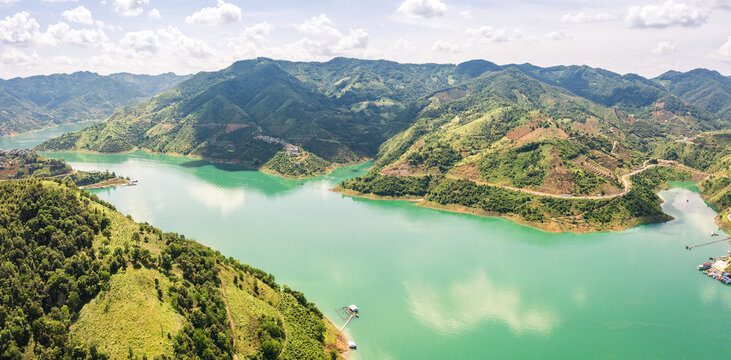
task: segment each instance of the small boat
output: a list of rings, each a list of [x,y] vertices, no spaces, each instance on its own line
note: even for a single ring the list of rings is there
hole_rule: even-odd
[[[710,268],[712,264],[711,262],[707,262],[702,264],[701,264],[697,266],[698,270],[706,270],[710,269]]]
[[[712,231],[711,234],[712,238],[713,236],[717,236],[720,235]]]
[[[348,347],[351,349],[357,349],[357,344],[353,341],[349,341],[348,343]]]

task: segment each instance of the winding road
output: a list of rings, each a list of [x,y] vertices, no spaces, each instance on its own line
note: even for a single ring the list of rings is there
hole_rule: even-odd
[[[642,167],[631,172],[623,175],[621,179],[624,185],[624,189],[621,193],[607,195],[595,196],[578,196],[555,194],[542,192],[526,189],[503,185],[499,185],[482,182],[476,182],[477,184],[497,187],[509,190],[517,191],[533,195],[540,196],[567,199],[591,199],[595,200],[606,199],[610,199],[625,195],[630,191],[632,184],[630,180],[630,177],[655,166],[677,166],[685,170],[705,175],[709,175],[703,172],[683,166],[673,161],[664,161],[666,163],[646,165],[649,160],[644,163]],[[729,219],[731,222],[731,217]]]

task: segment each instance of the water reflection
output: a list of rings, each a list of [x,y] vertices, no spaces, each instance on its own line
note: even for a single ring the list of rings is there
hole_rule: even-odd
[[[234,211],[244,206],[244,188],[232,189],[227,189],[207,184],[207,183],[198,182],[196,183],[190,183],[187,187],[187,192],[190,197],[200,203],[207,208],[218,211],[223,217]]]
[[[482,323],[491,322],[500,322],[506,324],[514,333],[529,332],[547,334],[558,324],[559,318],[552,311],[532,306],[524,303],[518,290],[497,285],[488,278],[486,271],[482,270],[477,272],[472,276],[454,283],[449,286],[436,289],[421,281],[405,283],[408,304],[411,311],[417,319],[438,333],[445,335],[460,333],[478,328]]]

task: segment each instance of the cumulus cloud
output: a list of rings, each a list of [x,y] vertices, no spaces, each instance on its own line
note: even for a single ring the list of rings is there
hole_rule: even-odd
[[[149,3],[149,0],[114,0],[114,10],[124,16],[137,16],[143,13],[144,9],[142,8]]]
[[[442,40],[438,40],[433,44],[432,49],[433,52],[439,52],[455,54],[462,52],[459,46],[447,41]]]
[[[24,66],[24,65],[31,64],[38,62],[41,58],[34,52],[29,55],[18,49],[12,47],[8,47],[4,49],[4,50],[0,58],[4,64],[8,64]]]
[[[546,38],[556,41],[564,40],[572,38],[571,34],[570,34],[563,30],[557,30],[546,34]]]
[[[109,40],[102,29],[73,29],[67,24],[63,22],[60,22],[49,26],[43,37],[45,41],[52,45],[56,45],[60,43],[67,43],[85,46],[96,46],[101,45]]]
[[[0,5],[10,4],[16,2],[20,1],[18,0],[0,0]]]
[[[482,27],[469,29],[465,31],[466,35],[482,40],[493,42],[504,42],[516,39],[522,35],[518,32],[510,33],[507,29],[503,28],[495,29],[489,26],[480,26]]]
[[[719,59],[725,62],[731,63],[731,36],[729,36],[726,42],[715,52],[715,56]]]
[[[561,18],[561,22],[566,23],[583,23],[604,22],[617,20],[617,16],[612,14],[598,11],[581,11],[583,12],[570,13],[566,14]]]
[[[30,15],[27,11],[23,11],[7,17],[0,21],[0,38],[3,42],[13,44],[27,44],[35,41],[39,33],[40,26],[36,20],[30,17]]]
[[[148,18],[151,19],[160,19],[161,17],[161,15],[158,9],[154,8],[155,9],[151,9],[148,13]]]
[[[240,7],[222,0],[218,0],[217,7],[206,7],[185,18],[186,23],[194,23],[212,25],[225,25],[236,22],[240,22],[242,19],[242,12]]]
[[[369,35],[364,29],[350,29],[348,33],[344,34],[339,30],[335,28],[332,20],[324,14],[309,18],[302,23],[295,25],[296,29],[303,33],[320,37],[321,39],[314,40],[309,38],[303,38],[297,44],[311,54],[322,56],[331,56],[335,54],[361,49],[367,48],[369,41]]]
[[[668,1],[659,5],[654,5],[650,4],[642,6],[634,6],[629,8],[625,21],[630,28],[663,28],[675,26],[692,27],[696,27],[702,25],[708,20],[709,14],[705,8],[673,1]]]
[[[341,32],[333,27],[333,23],[326,14],[323,13],[318,16],[314,16],[306,20],[302,23],[295,26],[297,30],[298,30],[304,33],[315,35],[323,35],[337,37],[341,36]]]
[[[83,6],[79,6],[75,8],[68,10],[62,12],[61,16],[68,21],[74,23],[78,23],[88,25],[93,25],[94,23],[91,12],[87,8]]]
[[[465,10],[461,12],[460,11],[460,16],[465,19],[468,20],[472,19],[474,17],[472,11],[470,10]]]
[[[252,39],[261,39],[265,36],[269,34],[273,30],[273,26],[266,22],[262,22],[249,27],[244,30],[244,37]]]
[[[397,8],[397,13],[414,18],[423,18],[421,19],[431,18],[444,15],[447,9],[446,5],[440,0],[406,0]]]
[[[163,53],[173,56],[188,56],[199,59],[210,58],[213,54],[213,50],[200,40],[186,36],[180,30],[170,25],[169,27],[156,30],[145,30],[126,33],[119,42],[119,49],[131,56],[135,56],[139,54],[146,55],[160,54]]]
[[[665,40],[667,41],[662,41],[658,43],[656,47],[651,50],[652,53],[657,54],[667,54],[676,52],[678,50],[678,46],[677,45],[674,41],[670,40]]]
[[[400,38],[396,40],[396,41],[390,48],[391,51],[402,50],[411,51],[409,50],[414,50],[415,48],[413,44],[407,40],[403,38]]]

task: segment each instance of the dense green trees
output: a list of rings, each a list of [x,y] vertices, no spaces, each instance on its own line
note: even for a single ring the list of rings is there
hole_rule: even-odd
[[[105,230],[110,221],[97,211],[91,211],[83,204],[89,202],[88,193],[79,193],[63,187],[49,186],[36,179],[14,182],[0,182],[0,289],[0,359],[20,359],[22,350],[31,343],[35,344],[33,351],[39,358],[58,359],[66,357],[83,358],[103,358],[95,351],[69,341],[68,327],[82,306],[93,298],[107,283],[112,270],[108,261],[97,258],[92,248],[93,237]],[[81,194],[83,202],[76,198]]]

